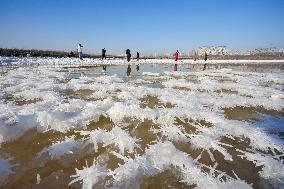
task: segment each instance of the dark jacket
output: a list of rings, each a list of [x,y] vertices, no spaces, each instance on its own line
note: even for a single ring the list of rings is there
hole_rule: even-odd
[[[126,51],[126,55],[131,55],[130,52],[130,50],[128,48]]]
[[[102,49],[102,55],[104,58],[106,54],[106,50],[104,49]]]

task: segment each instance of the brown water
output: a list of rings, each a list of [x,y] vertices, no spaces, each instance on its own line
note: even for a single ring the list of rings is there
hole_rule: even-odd
[[[108,169],[114,170],[121,164],[125,163],[109,152],[118,150],[114,145],[104,147],[100,145],[97,153],[91,145],[87,145],[79,149],[75,149],[72,154],[66,154],[56,159],[51,159],[46,153],[39,157],[38,155],[44,148],[50,146],[54,142],[64,140],[66,136],[75,136],[76,141],[83,138],[74,128],[64,134],[58,131],[38,132],[35,128],[27,131],[15,140],[1,144],[0,153],[0,157],[4,158],[13,157],[9,164],[15,165],[12,169],[14,173],[0,180],[0,188],[80,188],[83,186],[78,182],[68,185],[73,179],[69,177],[75,174],[75,168],[82,169],[87,163],[90,167],[95,159],[102,164],[106,165]],[[216,161],[212,162],[208,153],[205,150],[198,162],[208,166],[213,166],[218,163],[216,169],[227,173],[229,176],[234,177],[233,170],[240,179],[252,184],[253,188],[269,188],[274,187],[271,183],[260,177],[259,172],[262,167],[257,167],[252,162],[240,157],[236,149],[245,151],[249,146],[250,142],[248,138],[241,139],[237,137],[233,139],[225,136],[220,141],[234,147],[223,146],[227,151],[233,157],[233,161],[226,161],[221,153],[216,150],[211,151]],[[142,76],[142,72],[151,71],[151,72],[160,73],[171,70],[170,65],[163,66],[151,65],[141,65],[138,71],[134,65],[129,78],[127,75],[125,66],[119,66],[107,67],[107,73],[101,72],[101,67],[84,69],[85,70],[76,69],[72,71],[63,68],[66,78],[60,82],[68,84],[71,79],[81,78],[79,76],[94,77],[117,74],[126,83],[139,79],[143,79],[151,82],[147,84],[136,84],[153,88],[164,89],[164,87],[161,83],[165,79]],[[284,111],[266,109],[262,107],[238,107],[224,108],[222,114],[226,119],[252,122],[256,124],[260,121],[264,119],[262,115],[268,115],[280,120],[278,124],[282,124],[276,134],[283,137]],[[143,155],[148,145],[153,144],[157,140],[167,140],[164,136],[148,131],[152,128],[159,128],[157,124],[150,120],[146,120],[142,122],[134,118],[126,118],[122,121],[127,125],[127,129],[131,137],[136,137],[142,140],[139,143],[140,148],[136,149],[137,154]],[[179,170],[174,167],[170,168],[152,177],[143,177],[139,180],[141,188],[195,188],[195,185],[190,185],[180,182],[182,176]],[[82,99],[91,102],[98,100],[90,97],[94,91],[88,89],[78,90],[66,89],[57,91],[59,95],[67,99]],[[168,103],[163,103],[158,96],[149,96],[138,99],[141,108],[161,108],[170,109],[176,106],[176,102]],[[197,122],[201,125],[208,128],[212,127],[212,124],[206,120],[193,120],[190,118],[183,120],[176,118],[175,125],[181,125],[185,128],[185,132],[192,135],[198,131],[194,126]],[[116,125],[106,116],[100,116],[99,121],[88,124],[85,130],[92,131],[100,128],[109,131]],[[188,154],[194,159],[199,156],[202,150],[193,148],[190,143],[185,143],[172,141],[177,149]],[[41,101],[41,99],[26,100],[15,97],[11,94],[5,95],[5,103],[11,102],[19,106],[36,103]],[[107,176],[106,179],[102,180],[95,185],[94,188],[101,188],[110,187],[112,182],[111,176]],[[225,89],[215,91],[216,95],[225,93],[230,94],[238,94],[238,92]],[[235,82],[232,78],[220,77],[213,78],[221,82]],[[196,72],[188,65],[183,65],[179,70],[185,72]],[[186,78],[190,83],[198,83],[198,76],[194,75]],[[116,102],[123,101],[114,94],[111,98]],[[190,91],[190,89],[185,89],[177,87],[172,89],[183,91]],[[38,173],[41,178],[41,182],[37,184],[36,177]],[[134,158],[134,155],[126,152],[125,156],[129,156]],[[242,67],[230,67],[239,71]],[[117,90],[116,95],[123,91]],[[208,69],[214,69],[210,65]],[[209,170],[204,169],[205,172]]]

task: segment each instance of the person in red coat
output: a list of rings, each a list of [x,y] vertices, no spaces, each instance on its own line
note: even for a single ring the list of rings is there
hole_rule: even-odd
[[[177,50],[174,56],[175,56],[175,61],[177,61],[179,57],[179,51]],[[174,64],[173,71],[177,71],[177,64]]]
[[[177,61],[179,57],[179,51],[177,50],[175,54],[175,61]]]

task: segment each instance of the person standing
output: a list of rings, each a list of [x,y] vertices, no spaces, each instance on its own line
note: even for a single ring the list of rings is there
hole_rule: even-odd
[[[78,44],[77,51],[78,49],[79,59],[82,60],[83,60],[83,55],[82,50],[83,46],[80,44]]]
[[[102,50],[102,59],[106,59],[106,49],[104,47]]]
[[[176,62],[179,58],[179,51],[177,50],[175,54],[175,60]]]
[[[175,56],[175,62],[179,59],[179,51],[177,50],[174,56]],[[177,65],[176,62],[173,67],[173,71],[177,71]]]
[[[205,56],[204,60],[207,61],[208,57],[207,53],[205,51]]]
[[[127,61],[129,62],[131,58],[131,56],[130,49],[127,49],[126,52]]]
[[[140,58],[140,55],[138,51],[137,53],[137,57],[136,58],[138,62]],[[138,63],[136,66],[137,73],[138,72],[140,68]]]
[[[194,61],[198,60],[197,59],[197,54],[195,50],[194,52]]]

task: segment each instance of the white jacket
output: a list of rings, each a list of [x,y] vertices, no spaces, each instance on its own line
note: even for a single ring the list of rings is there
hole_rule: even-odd
[[[82,52],[82,45],[81,47],[78,43],[78,49],[77,47],[78,53]]]

